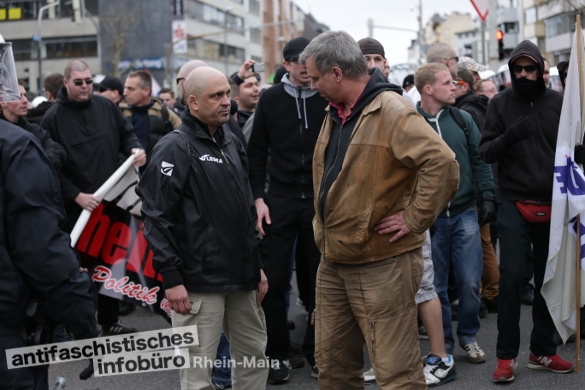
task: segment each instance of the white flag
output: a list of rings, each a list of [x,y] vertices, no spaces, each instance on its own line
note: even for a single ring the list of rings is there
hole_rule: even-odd
[[[559,127],[555,158],[549,252],[543,285],[541,291],[549,309],[551,316],[560,335],[565,342],[576,330],[576,284],[577,230],[576,217],[581,212],[581,244],[585,243],[585,178],[582,171],[574,161],[574,147],[582,140],[583,120],[580,101],[579,74],[581,68],[578,63],[578,50],[583,51],[583,44],[578,45],[576,32],[573,41],[567,79],[565,85],[565,92]],[[582,268],[585,264],[583,245],[580,254]],[[585,302],[585,294],[581,290],[581,303]],[[581,285],[585,284],[584,273],[581,273]]]

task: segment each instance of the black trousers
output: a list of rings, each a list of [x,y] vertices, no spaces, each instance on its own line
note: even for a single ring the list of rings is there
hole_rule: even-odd
[[[268,280],[269,289],[262,303],[265,314],[268,340],[266,354],[272,359],[286,360],[290,352],[290,336],[287,324],[286,303],[285,294],[289,286],[290,265],[294,241],[298,239],[297,245],[300,247],[308,266],[304,269],[310,285],[310,296],[306,303],[309,314],[307,324],[307,328],[303,344],[303,350],[310,364],[314,364],[314,327],[311,323],[311,314],[315,307],[316,277],[321,255],[315,244],[312,223],[314,212],[314,199],[298,199],[269,194],[265,194],[264,200],[270,211],[271,225],[264,224],[266,235],[261,243],[263,267]]]
[[[498,337],[496,351],[497,357],[503,359],[517,358],[520,344],[520,330],[519,326],[521,305],[521,294],[526,268],[526,259],[528,254],[532,249],[534,256],[533,264],[534,270],[534,303],[532,309],[533,328],[531,333],[530,348],[531,352],[540,356],[550,356],[556,354],[556,344],[553,338],[555,327],[545,302],[540,292],[543,281],[548,254],[550,223],[529,223],[523,219],[514,202],[498,201],[498,228],[500,244],[500,273],[498,311]]]
[[[14,369],[8,369],[5,351],[8,349],[26,347],[25,343],[15,330],[11,330],[0,326],[0,390],[49,390],[48,377],[48,373],[49,365],[36,366]]]
[[[119,309],[119,305],[120,301],[114,298],[109,297],[104,295],[98,294],[97,300],[98,302],[98,322],[100,325],[108,327],[118,322]],[[96,293],[97,295],[97,289],[95,289]]]

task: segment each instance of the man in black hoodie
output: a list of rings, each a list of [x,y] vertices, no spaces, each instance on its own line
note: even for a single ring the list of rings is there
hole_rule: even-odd
[[[270,88],[263,93],[257,105],[248,151],[250,166],[250,181],[258,214],[258,228],[264,237],[262,244],[264,268],[271,287],[262,304],[265,311],[268,335],[267,355],[272,359],[287,361],[290,353],[290,336],[288,330],[285,295],[289,285],[290,265],[294,241],[298,240],[309,266],[312,296],[309,302],[305,302],[309,314],[313,311],[316,274],[321,255],[315,244],[312,223],[314,215],[311,161],[319,131],[325,117],[326,100],[310,88],[310,80],[305,66],[297,59],[310,41],[301,36],[290,41],[283,49],[284,65],[289,73],[284,76],[281,83]],[[304,353],[310,365],[315,368],[314,351],[314,329],[309,315],[303,348]],[[287,381],[289,374],[286,364],[280,364],[280,369],[270,369],[269,382],[276,383]],[[270,183],[265,193],[266,173],[270,176]]]
[[[520,316],[521,294],[526,256],[532,247],[534,255],[534,301],[532,313],[533,323],[528,368],[548,370],[561,373],[573,371],[573,364],[557,356],[554,336],[555,327],[540,291],[543,282],[549,246],[550,222],[550,207],[552,192],[555,151],[563,96],[554,90],[547,89],[543,81],[544,63],[538,47],[529,41],[523,41],[512,51],[509,65],[513,88],[509,88],[493,97],[489,106],[480,147],[480,154],[487,163],[498,162],[498,212],[497,219],[500,244],[500,281],[498,323],[498,337],[496,351],[498,365],[493,376],[494,382],[509,382],[513,380],[520,343]],[[534,208],[548,215],[549,221],[536,222],[519,211],[526,208],[526,201],[531,201]]]
[[[84,61],[74,60],[65,67],[63,83],[56,102],[46,113],[41,124],[64,149],[67,155],[67,161],[59,175],[61,194],[67,215],[67,220],[61,229],[70,233],[83,209],[93,211],[99,204],[99,200],[92,195],[118,168],[118,153],[128,156],[135,154],[134,163],[137,167],[146,163],[146,155],[130,124],[116,105],[108,99],[98,95],[92,95],[92,80],[90,69]],[[98,321],[106,334],[130,333],[137,330],[125,326],[118,320],[118,301],[100,294],[98,301]]]

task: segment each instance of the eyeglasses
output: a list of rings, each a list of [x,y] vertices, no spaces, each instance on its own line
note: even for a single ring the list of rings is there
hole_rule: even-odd
[[[466,82],[458,80],[454,80],[452,81],[455,86],[459,85],[463,85],[467,84]]]
[[[294,59],[289,59],[288,62],[291,63],[299,64],[299,58],[292,58]]]
[[[179,77],[177,78],[176,79],[176,83],[177,85],[183,80],[187,78],[185,77]]]
[[[458,56],[455,56],[451,57],[444,57],[444,60],[450,60],[452,59],[456,61],[454,62],[459,62],[459,58]]]
[[[521,73],[524,69],[527,73],[531,73],[537,70],[537,69],[536,65],[528,65],[524,66],[520,65],[513,65],[513,71],[516,73]]]
[[[85,82],[85,85],[92,85],[93,81],[93,79],[86,79],[84,80],[74,80],[73,83],[74,85],[79,87],[83,85]]]

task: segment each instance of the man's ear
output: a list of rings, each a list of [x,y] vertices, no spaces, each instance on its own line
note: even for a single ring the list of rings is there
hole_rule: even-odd
[[[233,101],[234,99],[239,106],[240,100],[240,98],[238,97],[234,97],[233,99]]]
[[[430,84],[426,84],[423,88],[423,93],[425,93],[425,94],[430,96],[431,94],[432,96],[432,88]]]
[[[198,103],[197,98],[193,95],[189,95],[188,100],[188,104],[189,108],[195,110],[193,111],[198,111]]]
[[[335,78],[336,81],[339,82],[340,82],[343,76],[343,74],[342,70],[338,67],[333,67],[332,69],[332,73]]]

